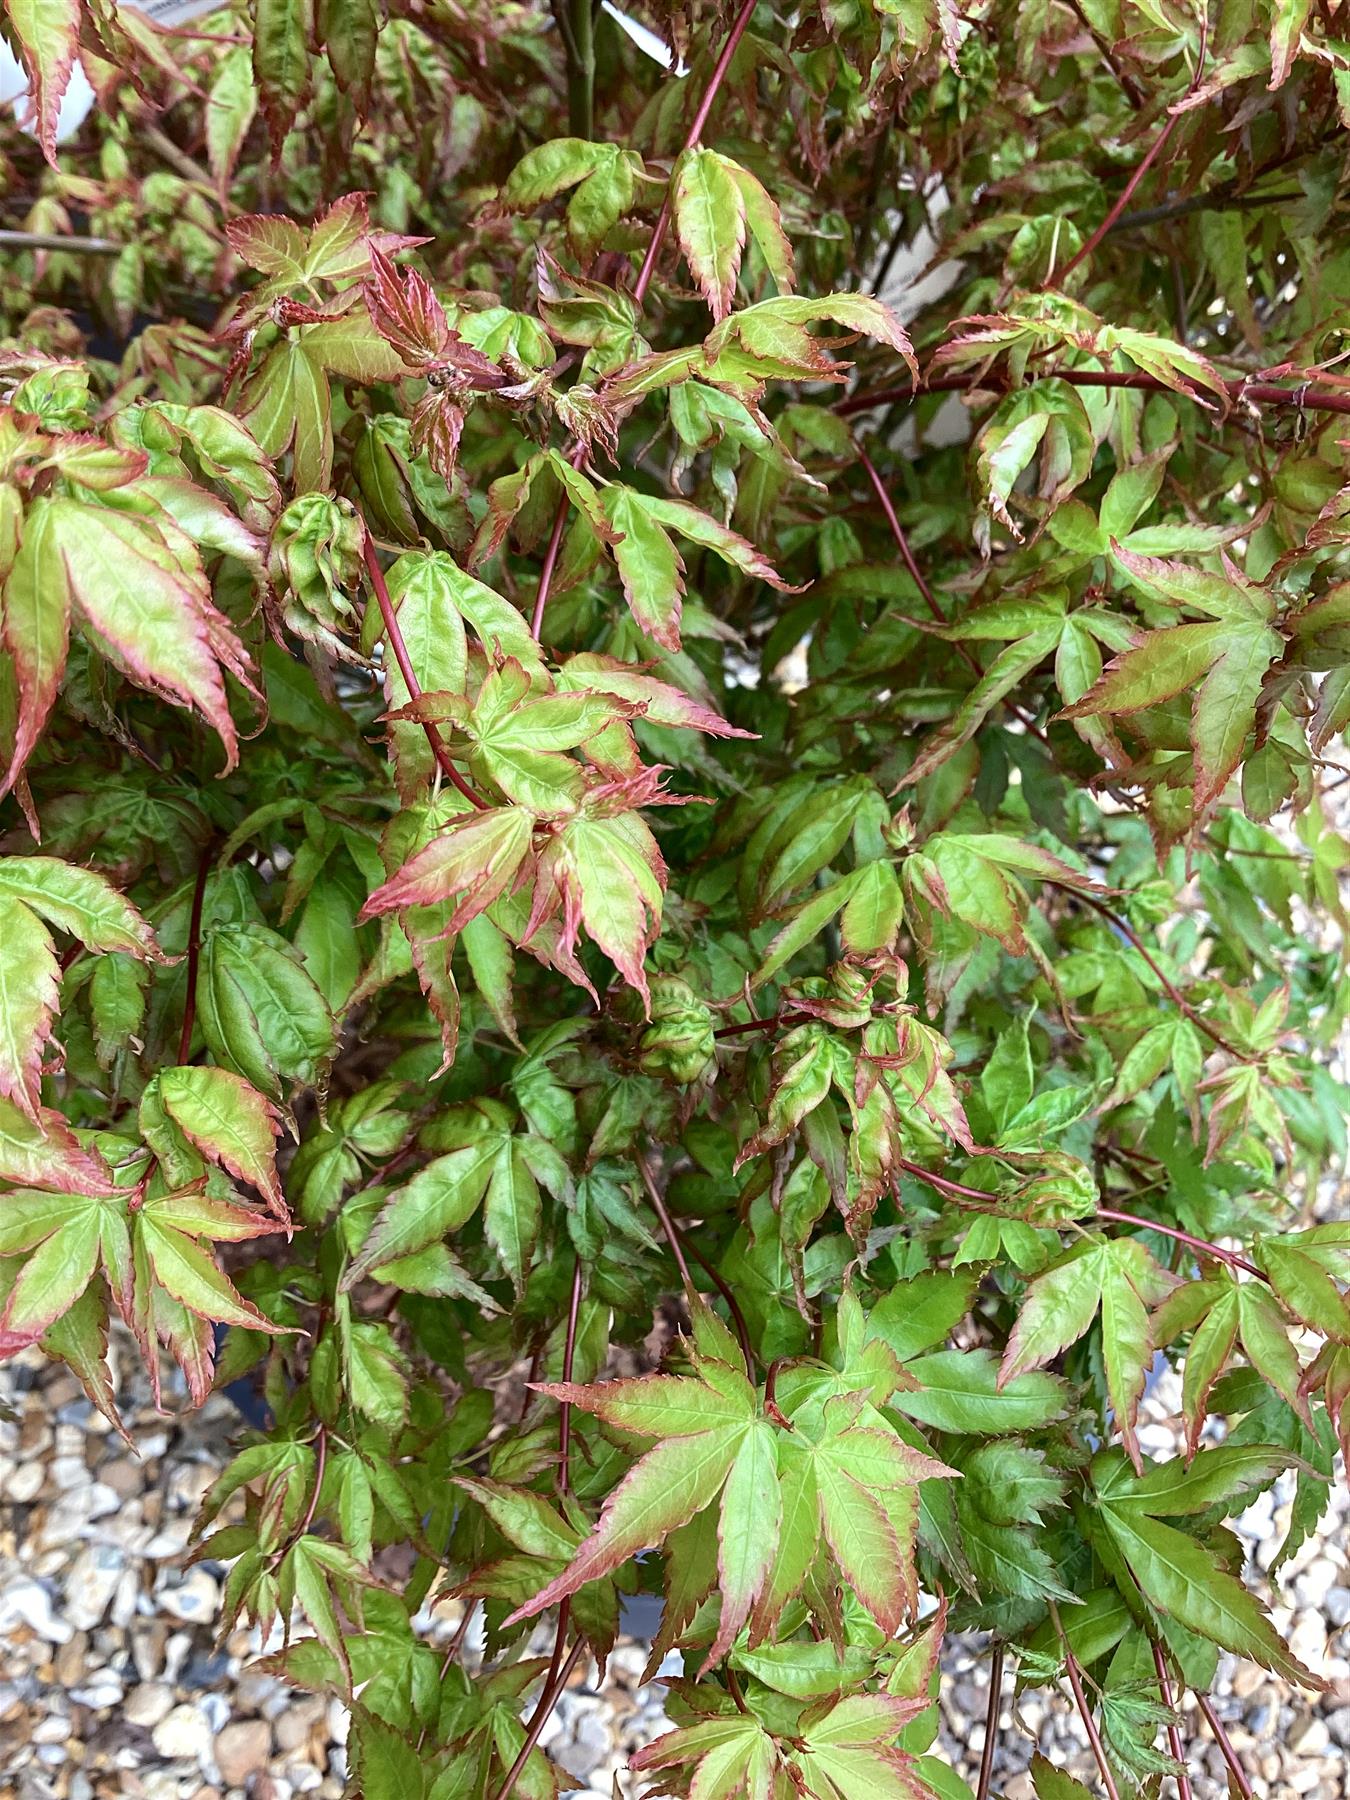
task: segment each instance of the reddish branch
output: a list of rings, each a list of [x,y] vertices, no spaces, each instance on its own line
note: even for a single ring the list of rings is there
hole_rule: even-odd
[[[697,109],[683,148],[686,153],[699,144],[716,96],[725,78],[736,50],[753,15],[757,0],[744,0],[741,8],[731,28]],[[669,225],[672,210],[669,187],[633,291],[634,303],[641,308],[655,270],[656,262]]]
[[[1184,1749],[1177,1721],[1174,1716],[1169,1718],[1166,1728],[1170,1754],[1178,1766],[1176,1781],[1179,1800],[1193,1800],[1191,1783],[1185,1765]],[[1161,1645],[1154,1640],[1152,1651],[1162,1700],[1169,1713],[1175,1715],[1174,1697]]]
[[[560,1603],[551,1658],[539,1697],[526,1729],[525,1741],[498,1795],[498,1800],[507,1800],[565,1687],[567,1679],[583,1648],[582,1640],[578,1639],[564,1668],[562,1657],[570,1622],[571,1597],[566,1595]],[[574,1261],[562,1363],[562,1380],[569,1384],[573,1377],[575,1349],[582,1284],[582,1266],[579,1255]],[[566,1496],[570,1490],[571,1403],[560,1404],[559,1427],[559,1495]]]
[[[1096,1723],[1084,1692],[1079,1666],[1063,1628],[1056,1604],[1052,1601],[1049,1608],[1062,1648],[1068,1677],[1075,1702],[1105,1787],[1111,1800],[1119,1800],[1119,1794]]]
[[[387,643],[394,656],[411,700],[420,698],[422,691],[406,647],[372,537],[363,522],[363,554],[366,568],[381,616]],[[437,764],[444,776],[476,809],[487,810],[488,802],[474,790],[457,768],[434,721],[424,720],[423,729]]]
[[[527,1730],[525,1740],[517,1757],[496,1795],[494,1800],[509,1800],[531,1754],[535,1748],[547,1720],[570,1679],[571,1675],[585,1648],[583,1640],[577,1638],[567,1659],[545,1691]]]
[[[1180,117],[1179,113],[1172,111],[1158,137],[1136,167],[1122,192],[1098,228],[1088,238],[1055,279],[1061,284],[1093,251],[1110,231],[1123,213],[1147,172],[1169,141]],[[1195,70],[1187,92],[1187,99],[1194,95],[1202,76],[1206,58],[1208,23],[1206,14],[1202,12]]]
[[[1124,1211],[1099,1206],[1096,1211],[1097,1219],[1157,1232],[1183,1244],[1201,1254],[1262,1279],[1267,1279],[1258,1267],[1240,1255],[1177,1228]],[[971,1187],[929,1170],[901,1156],[894,1158],[897,1167],[938,1192],[949,1196],[960,1204],[970,1203],[970,1210],[1003,1212],[1004,1204],[998,1195]]]
[[[200,854],[192,899],[187,942],[186,992],[177,1059],[179,1066],[186,1065],[189,1059],[195,1022],[196,998],[201,942],[201,930],[206,886],[213,860],[214,844],[208,844]]]
[[[1196,1692],[1197,1703],[1217,1742],[1224,1760],[1230,1771],[1235,1785],[1242,1800],[1254,1800],[1253,1789],[1222,1723],[1218,1717],[1208,1696]]]
[[[1350,390],[1318,389],[1315,376],[1311,374],[1295,386],[1245,377],[1218,380],[1231,403],[1267,404],[1305,411],[1350,415]],[[885,405],[906,404],[928,393],[961,392],[976,388],[1006,386],[998,375],[985,371],[966,371],[872,390],[848,396],[835,404],[834,412],[844,418]],[[1137,390],[1156,393],[1176,393],[1203,404],[1214,405],[1215,394],[1180,377],[1175,385],[1139,371],[1048,369],[1041,370],[1040,379],[1055,378],[1074,386]]]
[[[989,1675],[989,1688],[985,1726],[985,1734],[975,1800],[988,1800],[991,1783],[1002,1695],[1004,1666],[1004,1645],[996,1642],[992,1650]]]
[[[704,1257],[696,1245],[683,1239],[665,1205],[646,1157],[637,1153],[634,1159],[650,1201],[675,1260],[688,1294],[692,1297],[699,1297],[699,1291],[693,1282],[685,1251],[690,1251],[709,1277],[725,1302],[733,1320],[745,1365],[746,1378],[754,1382],[755,1360],[747,1322],[732,1290],[712,1264]]]
[[[1221,1261],[1233,1268],[1240,1269],[1262,1280],[1267,1279],[1258,1267],[1240,1255],[1179,1229],[1131,1213],[1099,1206],[1096,1215],[1100,1219],[1160,1233],[1194,1250],[1199,1254]]]
[[[1219,1048],[1239,1061],[1250,1062],[1252,1058],[1229,1041],[1196,1010],[1164,972],[1126,920],[1091,894],[1079,889],[1055,883],[1099,913],[1140,955],[1162,986],[1168,997],[1191,1023],[1205,1035]]]

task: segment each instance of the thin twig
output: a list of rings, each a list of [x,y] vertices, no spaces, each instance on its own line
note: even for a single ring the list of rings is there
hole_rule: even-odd
[[[308,1533],[316,1512],[326,1467],[328,1434],[326,1426],[320,1423],[316,1438],[316,1468],[313,1486],[307,1509],[296,1536],[301,1539]]]
[[[1135,169],[1121,194],[1104,219],[1055,278],[1057,285],[1062,285],[1067,278],[1097,247],[1110,231],[1114,223],[1124,212],[1147,172],[1167,144],[1181,116],[1178,112],[1171,112],[1161,132]],[[1197,91],[1205,66],[1208,34],[1208,15],[1202,11],[1200,22],[1200,35],[1195,69],[1187,91],[1187,99]]]
[[[1134,110],[1140,110],[1145,103],[1143,94],[1133,79],[1121,67],[1109,42],[1092,23],[1078,0],[1066,0],[1069,6],[1091,37],[1096,47]]]
[[[419,699],[422,692],[400,629],[372,536],[363,523],[363,553],[366,568],[382,619],[386,638],[395,658],[411,700]],[[443,774],[476,809],[487,810],[488,804],[461,775],[434,721],[424,719],[422,726],[434,757]]]
[[[566,1328],[562,1366],[562,1379],[565,1384],[572,1382],[579,1309],[582,1290],[582,1264],[579,1255],[575,1259]],[[559,1433],[559,1494],[566,1495],[570,1490],[571,1404],[563,1401],[560,1406]]]
[[[542,566],[531,621],[531,634],[536,642],[540,642],[545,611],[558,559],[569,509],[569,497],[565,488],[560,496]]]
[[[1230,402],[1293,408],[1298,411],[1350,415],[1350,390],[1318,390],[1313,373],[1295,385],[1238,377],[1220,380]],[[925,395],[1008,385],[991,372],[967,371],[853,394],[835,403],[833,410],[839,417],[848,417],[882,406],[907,404]],[[1178,394],[1211,408],[1215,402],[1213,392],[1181,379],[1173,386],[1141,371],[1067,369],[1043,367],[1038,368],[1038,379],[1057,379],[1076,386]]]
[[[1004,1645],[1000,1642],[993,1647],[989,1672],[989,1689],[986,1713],[985,1734],[975,1800],[987,1800],[991,1783],[1002,1697],[1004,1666]]]
[[[1096,1215],[1099,1219],[1157,1232],[1196,1251],[1200,1254],[1222,1262],[1233,1268],[1240,1269],[1262,1280],[1268,1279],[1258,1267],[1237,1253],[1226,1250],[1210,1241],[1192,1235],[1180,1229],[1127,1212],[1099,1206]]]
[[[717,93],[728,71],[733,57],[753,14],[757,0],[744,0],[741,9],[729,32],[701,100],[683,147],[686,152],[697,147]],[[633,291],[634,304],[641,307],[655,270],[656,262],[669,225],[672,210],[669,186]]]
[[[1253,1058],[1229,1041],[1196,1010],[1164,972],[1126,920],[1093,895],[1078,888],[1051,882],[1066,892],[1081,900],[1103,917],[1139,954],[1161,984],[1168,997],[1191,1023],[1201,1031],[1219,1048],[1239,1061],[1250,1062]]]
[[[1175,1702],[1163,1652],[1161,1645],[1155,1640],[1152,1647],[1155,1666],[1163,1703],[1171,1716],[1166,1727],[1170,1754],[1178,1766],[1176,1781],[1179,1800],[1193,1800],[1191,1783],[1186,1769],[1184,1749],[1175,1713]]]
[[[720,1274],[692,1241],[685,1243],[666,1207],[647,1160],[641,1153],[635,1153],[634,1159],[648,1196],[678,1267],[686,1289],[691,1297],[700,1298],[699,1291],[693,1282],[685,1250],[690,1251],[712,1281],[726,1304],[733,1320],[745,1365],[747,1379],[754,1381],[755,1360],[747,1322],[733,1292]]]
[[[503,1784],[497,1791],[495,1800],[509,1800],[549,1716],[565,1688],[570,1677],[585,1648],[584,1640],[577,1639],[566,1662],[559,1671],[551,1685],[547,1686],[526,1733],[525,1741]]]
[[[865,450],[858,444],[857,455],[882,506],[894,539],[907,569],[934,619],[941,624],[947,623],[945,617],[917,562],[888,492],[875,466]],[[1022,723],[1025,729],[1047,747],[1049,740],[1030,715],[1006,696],[1001,704]],[[978,661],[966,646],[958,641],[953,645],[970,671],[978,677],[982,674]]]
[[[1110,1800],[1119,1800],[1119,1794],[1098,1729],[1085,1695],[1078,1663],[1065,1633],[1056,1603],[1050,1600],[1049,1611],[1060,1639],[1065,1660],[1066,1670],[1076,1705]]]
[[[177,144],[159,127],[142,123],[137,129],[137,137],[151,148],[186,180],[211,192],[215,193],[215,186],[208,172]]]
[[[187,943],[186,968],[186,993],[176,1061],[180,1067],[186,1065],[190,1054],[195,1020],[197,987],[205,890],[213,861],[213,845],[208,843],[200,854],[191,905]]]
[[[113,240],[101,237],[5,229],[0,231],[0,249],[60,252],[98,256],[118,256],[126,246]]]
[[[1242,1800],[1254,1800],[1252,1787],[1222,1722],[1218,1717],[1208,1696],[1195,1691],[1197,1703],[1217,1742],[1224,1760],[1232,1775]]]

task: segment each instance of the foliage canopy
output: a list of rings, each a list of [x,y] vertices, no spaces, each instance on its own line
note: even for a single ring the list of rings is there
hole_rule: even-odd
[[[935,1746],[941,1634],[978,1628],[1025,1685],[1069,1682],[1112,1797],[1178,1780],[1177,1701],[1210,1688],[1220,1647],[1315,1687],[1243,1579],[1230,1518],[1282,1476],[1295,1496],[1282,1562],[1316,1529],[1350,1424],[1350,1224],[1315,1219],[1305,1197],[1345,1150],[1345,1093],[1329,1069],[1346,1011],[1340,745],[1350,718],[1350,491],[1344,467],[1350,256],[1337,234],[1350,74],[1336,9],[1283,0],[1194,11],[1178,0],[847,0],[626,16],[587,0],[254,0],[169,32],[107,0],[7,0],[3,27],[32,78],[34,136],[5,127],[0,172],[16,237],[0,276],[0,772],[0,1341],[61,1357],[116,1421],[105,1350],[112,1319],[178,1366],[191,1401],[253,1373],[272,1413],[208,1496],[200,1526],[235,1617],[303,1623],[274,1662],[294,1682],[354,1697],[353,1790],[372,1800],[548,1800],[560,1780],[535,1740],[572,1669],[612,1646],[626,1595],[664,1597],[652,1667],[679,1652],[672,1731],[635,1758],[643,1792],[709,1800],[969,1800]],[[432,1651],[412,1621],[446,1592],[484,1609],[483,1665]],[[1140,1444],[1140,1399],[1163,1368],[1179,1369],[1185,1446],[1168,1458]],[[78,58],[99,108],[58,148],[60,102]],[[1041,1800],[1083,1791],[1038,1762]]]

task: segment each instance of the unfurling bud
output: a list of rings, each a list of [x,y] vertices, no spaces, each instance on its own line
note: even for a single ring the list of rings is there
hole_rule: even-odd
[[[713,1015],[685,980],[676,976],[659,976],[651,982],[651,1020],[640,1039],[640,1064],[645,1074],[668,1077],[681,1085],[692,1085],[712,1067],[715,1053]]]

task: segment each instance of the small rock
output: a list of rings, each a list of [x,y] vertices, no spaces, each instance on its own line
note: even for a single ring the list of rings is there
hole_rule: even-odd
[[[70,1624],[80,1629],[91,1629],[101,1622],[117,1587],[123,1570],[123,1557],[121,1551],[110,1545],[90,1545],[75,1559],[66,1578],[66,1615]]]
[[[240,1720],[225,1726],[216,1736],[214,1742],[214,1759],[225,1787],[241,1787],[251,1773],[265,1768],[270,1755],[271,1733],[264,1720]]]
[[[161,1610],[186,1623],[195,1624],[211,1624],[214,1620],[219,1606],[220,1592],[218,1583],[202,1568],[190,1569],[180,1585],[160,1590],[157,1597]]]
[[[158,1725],[172,1709],[174,1704],[172,1690],[163,1684],[155,1683],[142,1683],[132,1689],[125,1702],[123,1717],[128,1723],[148,1729]]]
[[[181,1704],[173,1708],[152,1731],[152,1740],[158,1753],[167,1759],[190,1759],[198,1760],[212,1749],[213,1739],[208,1721],[199,1708],[191,1704]]]
[[[1301,1758],[1310,1758],[1323,1755],[1330,1747],[1330,1735],[1326,1720],[1315,1715],[1310,1715],[1295,1724],[1285,1738],[1286,1747]]]
[[[1338,1585],[1329,1588],[1322,1603],[1324,1614],[1329,1624],[1338,1629],[1350,1623],[1350,1588]]]
[[[46,1473],[38,1460],[33,1459],[20,1464],[9,1476],[4,1489],[7,1500],[22,1504],[35,1500],[42,1489]]]
[[[323,1719],[327,1704],[322,1696],[296,1700],[275,1720],[274,1733],[279,1750],[284,1753],[300,1749],[307,1741],[312,1730]]]
[[[73,1626],[55,1615],[51,1595],[37,1580],[20,1577],[8,1584],[0,1593],[0,1639],[19,1625],[26,1626],[47,1642],[59,1645],[68,1641],[73,1634]]]
[[[71,1736],[72,1728],[71,1721],[67,1718],[50,1715],[37,1721],[32,1730],[31,1737],[34,1744],[52,1744],[63,1743]]]

